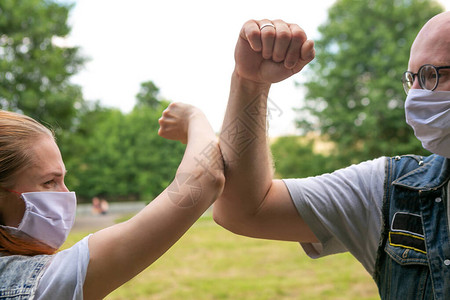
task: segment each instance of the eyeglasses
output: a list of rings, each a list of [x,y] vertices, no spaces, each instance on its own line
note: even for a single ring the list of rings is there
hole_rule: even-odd
[[[450,66],[443,66],[437,67],[433,65],[429,64],[425,64],[419,68],[418,73],[413,73],[409,71],[404,72],[402,78],[403,87],[407,95],[413,85],[416,76],[418,76],[419,82],[420,87],[423,89],[432,91],[436,89],[439,83],[440,73],[439,75],[439,70],[446,69],[450,68]]]

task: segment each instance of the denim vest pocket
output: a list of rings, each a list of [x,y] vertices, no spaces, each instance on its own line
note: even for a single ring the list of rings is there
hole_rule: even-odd
[[[419,265],[428,266],[427,257],[425,253],[412,249],[403,247],[393,246],[388,241],[385,248],[385,252],[396,262],[400,265]]]
[[[426,254],[416,250],[392,245],[387,241],[384,251],[387,255],[384,266],[385,277],[384,286],[380,290],[380,296],[384,299],[397,299],[420,300],[433,300],[432,284]]]

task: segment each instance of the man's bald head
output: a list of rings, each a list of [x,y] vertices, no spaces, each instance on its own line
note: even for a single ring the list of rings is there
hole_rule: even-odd
[[[411,51],[408,69],[413,72],[417,72],[421,65],[428,64],[432,64],[437,66],[450,65],[450,11],[448,11],[437,15],[430,19],[423,27],[418,34],[411,48]]]

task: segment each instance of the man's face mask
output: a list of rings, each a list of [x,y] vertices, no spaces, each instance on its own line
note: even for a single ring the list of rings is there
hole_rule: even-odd
[[[408,93],[405,104],[406,121],[414,130],[415,135],[421,142],[424,148],[431,152],[445,157],[450,158],[450,91],[431,91],[419,89],[411,89]]]
[[[17,228],[3,225],[0,225],[0,227],[4,228],[14,234],[19,234],[23,233],[57,250],[65,241],[73,225],[76,211],[76,197],[74,192],[32,192],[19,194],[24,201],[26,206],[22,220]]]

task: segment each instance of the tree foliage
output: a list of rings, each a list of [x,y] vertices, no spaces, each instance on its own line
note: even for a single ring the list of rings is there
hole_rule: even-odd
[[[117,109],[105,108],[96,103],[90,106],[85,106],[74,131],[67,133],[59,144],[65,159],[66,167],[69,171],[66,178],[66,182],[70,189],[76,190],[80,199],[88,200],[97,194],[112,200],[139,200],[143,199],[149,201],[161,192],[170,183],[181,160],[185,146],[178,142],[165,140],[158,135],[159,119],[168,102],[159,99],[158,94],[146,87],[155,85],[151,82],[144,82],[141,86],[140,96],[147,99],[153,98],[152,102],[138,102],[133,110],[126,114]]]
[[[58,2],[37,0],[0,0],[0,109],[22,112],[36,119],[52,124],[57,124],[57,128],[68,128],[75,114],[75,104],[83,101],[80,88],[70,83],[69,78],[79,70],[84,60],[79,54],[78,47],[69,47],[58,45],[58,40],[67,35],[70,31],[67,21],[70,5]]]
[[[184,144],[166,140],[158,136],[158,120],[168,103],[159,97],[159,88],[151,81],[142,83],[140,92],[136,95],[137,104],[131,113],[124,113],[117,109],[103,107],[97,102],[84,101],[79,87],[70,83],[69,79],[83,66],[84,60],[79,54],[78,48],[65,46],[61,41],[70,31],[67,21],[68,14],[72,6],[59,1],[41,0],[0,0],[0,109],[21,112],[42,122],[56,131],[57,139],[67,170],[66,183],[69,188],[76,191],[79,200],[90,200],[92,196],[100,195],[111,200],[132,200],[143,199],[150,200],[162,191],[171,181],[184,152]]]
[[[276,177],[285,178],[301,178],[318,175],[323,173],[330,172],[334,170],[333,162],[329,159],[328,155],[324,155],[316,152],[314,148],[315,142],[314,140],[309,140],[305,138],[296,136],[284,136],[278,138],[271,146],[275,166],[277,171]]]
[[[437,2],[428,0],[339,0],[328,10],[328,20],[319,28],[320,38],[316,42],[316,58],[306,76],[306,85],[307,90],[305,107],[301,110],[315,117],[313,123],[307,119],[298,120],[299,127],[307,130],[318,130],[337,144],[336,160],[341,166],[382,155],[394,155],[414,152],[418,154],[425,152],[404,120],[404,101],[406,97],[401,84],[401,75],[407,68],[410,47],[417,33],[427,20],[444,9]]]
[[[160,103],[158,99],[159,89],[152,81],[149,81],[141,83],[141,88],[138,94],[136,95],[137,103],[136,105],[139,107],[143,107],[147,106],[150,107],[155,108],[159,107]]]

